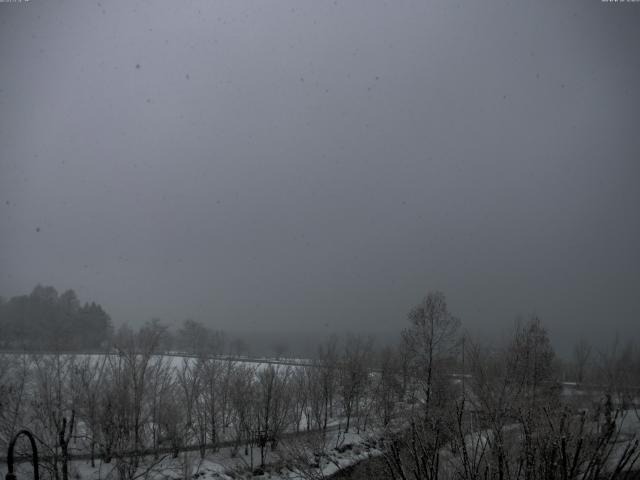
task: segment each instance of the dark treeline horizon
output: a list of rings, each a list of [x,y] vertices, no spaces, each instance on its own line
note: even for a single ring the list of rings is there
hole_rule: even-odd
[[[144,335],[147,328],[161,329],[163,333],[162,350],[195,354],[207,352],[211,354],[282,358],[314,358],[320,344],[332,338],[362,337],[369,339],[377,350],[392,347],[399,342],[410,310],[399,312],[396,323],[386,330],[329,329],[327,325],[319,326],[316,330],[242,329],[217,328],[216,322],[189,318],[171,321],[157,317],[144,321],[115,323],[101,305],[93,301],[82,303],[73,289],[58,292],[55,287],[37,284],[30,293],[6,298],[0,295],[0,349],[35,351],[105,351],[111,349],[119,337],[133,334]],[[596,343],[587,341],[583,336],[576,334],[572,343],[555,337],[552,330],[542,317],[541,322],[550,333],[550,340],[559,358],[569,361],[577,349],[589,345],[597,356],[632,341],[621,337],[615,332]],[[539,317],[534,313],[527,315],[514,315],[513,320],[505,324],[499,333],[479,330],[472,331],[465,327],[465,318],[461,319],[465,337],[496,347],[501,346],[515,330],[529,319]]]

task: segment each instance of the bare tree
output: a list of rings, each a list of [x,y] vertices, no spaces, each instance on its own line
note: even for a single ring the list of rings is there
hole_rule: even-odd
[[[175,378],[175,372],[172,366],[169,358],[162,355],[156,355],[152,359],[149,371],[148,390],[148,394],[150,405],[150,422],[151,446],[154,451],[155,458],[159,458],[159,445],[162,433],[162,423],[163,412],[167,412],[169,398],[174,394],[174,390],[173,386]]]
[[[286,428],[291,404],[289,393],[289,383],[291,375],[291,366],[280,367],[270,364],[257,372],[256,392],[257,396],[256,412],[258,424],[258,440],[261,456],[261,467],[265,464],[265,456],[267,443],[271,443],[271,449],[275,450],[281,435]]]
[[[600,352],[595,364],[596,378],[605,391],[606,395],[610,396],[617,407],[634,411],[637,419],[640,420],[640,349],[629,342],[621,349],[617,335],[614,343],[609,349]]]
[[[372,350],[372,340],[354,336],[349,336],[345,343],[343,355],[340,362],[338,378],[343,409],[346,420],[345,432],[349,431],[353,417],[355,416],[356,423],[360,426],[360,421],[361,403],[368,384]]]
[[[144,455],[145,443],[145,429],[151,416],[148,395],[149,374],[152,366],[152,357],[158,352],[166,329],[156,320],[147,323],[136,333],[127,328],[121,328],[115,338],[116,355],[109,356],[109,391],[105,393],[101,424],[104,437],[107,458],[115,457],[117,470],[122,480],[133,480],[137,475]]]
[[[177,383],[179,387],[181,396],[180,396],[185,418],[185,431],[187,435],[187,441],[190,442],[195,439],[201,440],[200,431],[202,426],[196,417],[197,413],[196,409],[201,391],[201,363],[189,358],[183,358],[180,366],[176,371]],[[205,447],[200,442],[201,450]]]
[[[615,408],[609,397],[593,411],[586,405],[577,406],[560,398],[553,352],[546,330],[541,326],[539,319],[535,317],[518,326],[509,345],[501,349],[491,349],[470,343],[467,356],[471,373],[469,394],[463,397],[472,408],[458,408],[458,418],[454,441],[458,455],[451,458],[450,464],[457,477],[470,480],[479,478],[496,479],[592,479],[605,478],[621,478],[633,469],[639,454],[636,439],[623,439],[622,428],[624,412]]]
[[[231,425],[233,426],[235,443],[233,451],[233,455],[237,454],[241,444],[245,443],[245,453],[248,454],[254,438],[253,433],[256,429],[257,422],[254,414],[256,399],[256,394],[254,386],[255,370],[244,365],[240,365],[233,370],[230,379],[230,402],[232,406],[231,417],[232,415]],[[253,469],[253,461],[251,466]]]
[[[449,374],[455,362],[458,344],[457,332],[460,321],[450,313],[444,295],[439,292],[430,292],[424,298],[422,302],[411,310],[408,316],[411,327],[403,331],[403,346],[407,351],[410,376],[410,382],[418,388],[409,389],[414,402],[422,402],[422,408],[410,411],[407,420],[409,428],[398,432],[390,432],[388,436],[388,446],[385,457],[388,469],[393,478],[437,479],[440,473],[442,451],[451,437],[455,408],[455,393],[451,385]]]
[[[91,466],[95,468],[95,462],[96,446],[100,440],[99,411],[100,397],[103,393],[102,386],[106,379],[107,356],[86,356],[78,361],[75,367],[72,382],[78,393],[77,410],[77,415],[78,419],[82,420],[83,431],[82,433],[89,445]]]
[[[165,441],[169,443],[173,458],[177,458],[181,450],[183,450],[187,442],[187,436],[185,416],[180,388],[176,382],[171,382],[167,387],[161,399],[158,420],[161,426],[160,433],[160,441]],[[156,458],[160,457],[156,454]]]
[[[327,383],[331,381],[330,371],[324,368],[318,360],[315,360],[313,365],[309,366],[304,369],[304,373],[306,378],[307,392],[307,406],[306,410],[307,424],[307,430],[311,429],[312,424],[314,429],[326,429],[329,409],[329,397]]]
[[[224,365],[217,359],[201,359],[201,407],[202,411],[201,416],[204,419],[205,439],[207,435],[214,449],[219,437],[219,426],[221,422],[221,411],[222,396],[219,392],[223,383],[221,379],[224,369]]]
[[[33,357],[34,373],[34,389],[31,404],[33,418],[32,425],[36,436],[40,439],[48,454],[44,463],[52,478],[68,480],[68,469],[71,455],[69,449],[75,426],[76,392],[71,383],[75,360],[75,356],[55,354],[56,355],[37,355]]]
[[[585,373],[588,367],[588,363],[591,357],[591,345],[582,338],[575,346],[573,350],[573,363],[575,371],[575,380],[579,383],[583,383],[585,379]]]
[[[402,396],[402,381],[398,374],[401,369],[400,364],[402,363],[398,357],[396,348],[386,347],[380,353],[380,367],[375,384],[373,397],[375,398],[377,411],[382,427],[385,428],[390,424],[397,407],[398,403]]]
[[[5,451],[11,439],[25,422],[27,404],[26,400],[29,394],[29,383],[31,376],[31,358],[26,355],[10,355],[0,354],[0,448]]]
[[[410,328],[403,330],[403,341],[408,353],[412,379],[418,382],[421,390],[421,395],[425,410],[425,414],[428,416],[432,398],[434,394],[434,385],[442,382],[435,377],[445,375],[448,371],[447,365],[456,355],[455,349],[457,345],[457,332],[460,321],[449,312],[445,297],[441,292],[430,292],[424,297],[423,301],[412,309],[409,314]]]
[[[302,366],[292,371],[292,376],[290,384],[290,389],[292,393],[293,400],[291,406],[293,426],[296,432],[300,432],[300,430],[303,419],[308,414],[308,405],[309,387],[307,382],[309,377],[306,370],[313,367]],[[310,423],[307,420],[307,429]]]
[[[324,343],[319,346],[317,358],[314,365],[317,367],[318,378],[316,380],[319,391],[315,392],[314,399],[320,401],[314,404],[318,428],[326,430],[329,418],[334,416],[335,391],[337,384],[338,366],[339,362],[338,347],[338,336],[332,335]]]

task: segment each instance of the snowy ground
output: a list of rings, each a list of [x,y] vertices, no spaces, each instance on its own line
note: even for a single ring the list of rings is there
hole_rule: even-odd
[[[300,439],[283,440],[275,451],[268,450],[265,466],[260,468],[260,450],[257,446],[246,452],[243,445],[234,457],[231,447],[225,447],[214,453],[208,452],[203,459],[198,452],[183,452],[176,458],[166,455],[156,460],[151,457],[144,459],[145,466],[139,470],[140,477],[152,480],[174,480],[183,479],[206,480],[232,480],[254,478],[261,479],[290,480],[327,477],[341,469],[371,457],[380,455],[381,451],[373,446],[368,435],[335,431],[329,431],[324,439],[317,433],[305,435]],[[97,461],[94,468],[88,460],[70,462],[70,480],[115,480],[119,478],[114,461],[108,464]],[[32,478],[31,466],[22,464],[18,466],[17,475],[18,480]],[[327,450],[321,455],[313,455],[313,451],[320,446]],[[0,475],[4,477],[7,471],[6,464],[0,464]]]

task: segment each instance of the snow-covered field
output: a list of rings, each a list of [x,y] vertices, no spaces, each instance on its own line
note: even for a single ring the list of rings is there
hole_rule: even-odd
[[[309,434],[300,438],[283,439],[276,450],[268,452],[264,468],[260,466],[260,450],[257,446],[247,450],[241,448],[235,456],[232,452],[233,447],[224,447],[215,452],[207,452],[203,458],[196,452],[182,452],[175,458],[169,455],[160,456],[157,460],[150,456],[144,459],[140,471],[148,480],[175,480],[182,479],[223,480],[256,478],[283,479],[289,480],[327,477],[344,468],[366,459],[383,454],[374,445],[367,434],[345,433],[333,429],[328,431],[326,437],[322,440],[320,434]],[[75,460],[70,463],[70,478],[74,480],[115,480],[119,478],[115,462],[107,464],[97,460],[93,468],[88,460]],[[31,465],[21,464],[17,468],[18,480],[22,478],[32,478]],[[326,453],[320,456],[313,456],[312,451],[318,445],[318,441],[322,443]],[[7,464],[0,464],[0,475],[5,476],[7,471]],[[306,461],[300,461],[304,455]]]
[[[181,452],[175,459],[171,454],[161,454],[159,458],[145,457],[139,471],[139,478],[147,480],[268,478],[277,479],[323,478],[358,462],[382,453],[376,446],[376,438],[382,433],[374,428],[360,434],[342,432],[344,418],[336,417],[329,420],[327,433],[324,437],[318,432],[304,432],[296,436],[291,432],[298,424],[303,430],[306,426],[305,412],[286,428],[274,451],[268,445],[262,453],[266,453],[264,468],[258,468],[261,463],[261,451],[259,447],[248,448],[243,445],[231,445],[232,431],[226,436],[222,434],[217,441],[220,448],[216,451],[207,451],[203,458],[198,451]],[[257,374],[270,366],[275,366],[280,372],[293,371],[311,362],[305,359],[288,359],[227,357],[212,359],[222,365],[241,365],[250,370],[248,376],[253,377],[251,370]],[[115,460],[108,464],[98,461],[93,468],[88,460],[73,460],[70,465],[70,480],[117,480],[121,477]],[[635,410],[630,410],[617,419],[621,440],[630,440],[640,432],[640,419]],[[178,375],[181,370],[195,366],[197,358],[177,352],[167,355],[160,355],[153,358],[153,362],[160,360]],[[87,353],[75,355],[61,355],[62,361],[88,362],[95,365],[104,362],[118,362],[118,355],[96,354]],[[563,383],[562,396],[580,398],[602,392],[592,389],[584,389],[582,385]],[[484,446],[492,440],[490,431],[483,430],[468,435],[465,439],[469,446],[477,445]],[[21,464],[18,479],[31,477],[28,465]],[[87,446],[82,442],[76,446],[74,453],[86,454]],[[620,442],[620,447],[616,446],[611,461],[621,454],[625,446]],[[14,354],[15,359],[34,359],[30,354]],[[78,419],[76,434],[84,431],[82,420]],[[0,475],[6,474],[6,465],[0,464]],[[457,384],[461,382],[460,376],[455,376],[452,383]],[[53,355],[41,354],[35,358],[51,358]],[[505,427],[518,430],[519,425]],[[29,368],[36,368],[32,361]],[[192,438],[187,445],[193,444]]]

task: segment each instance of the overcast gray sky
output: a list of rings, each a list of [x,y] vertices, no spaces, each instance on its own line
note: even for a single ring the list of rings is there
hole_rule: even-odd
[[[471,331],[495,332],[521,314],[537,313],[558,339],[640,336],[640,3],[602,3],[598,0],[562,1],[194,1],[34,1],[0,5],[0,293],[5,297],[28,292],[38,283],[75,289],[81,299],[101,302],[116,323],[139,323],[156,315],[170,322],[190,317],[224,329],[311,331],[384,331],[404,328],[407,311],[431,288],[445,292],[451,308]]]

